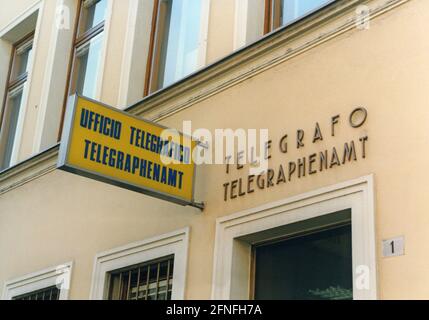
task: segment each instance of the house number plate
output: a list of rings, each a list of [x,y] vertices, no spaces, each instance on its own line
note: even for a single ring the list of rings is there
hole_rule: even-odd
[[[388,240],[383,240],[383,257],[390,257],[401,256],[405,254],[404,249],[404,237],[395,237],[397,238],[386,239]]]

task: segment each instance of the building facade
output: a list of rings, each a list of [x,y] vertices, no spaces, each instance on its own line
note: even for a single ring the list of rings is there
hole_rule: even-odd
[[[0,21],[0,95],[2,99],[0,140],[0,296],[5,299],[429,299],[429,256],[426,249],[429,204],[426,200],[428,174],[425,169],[429,139],[426,128],[429,118],[427,91],[429,84],[429,43],[425,34],[429,13],[429,2],[425,0],[191,0],[23,0],[12,2],[1,0]],[[193,136],[200,139],[203,132],[212,133],[213,141],[205,141],[214,163],[199,164],[195,182],[195,198],[204,203],[204,209],[175,204],[56,169],[67,101],[74,92],[167,127],[186,131],[191,123]],[[263,172],[252,174],[252,151],[237,145],[233,153],[218,155],[216,131],[230,128],[235,134],[266,131],[269,136],[259,157],[269,164]]]

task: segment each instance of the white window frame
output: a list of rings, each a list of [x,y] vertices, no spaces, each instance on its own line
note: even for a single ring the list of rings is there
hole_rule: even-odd
[[[54,286],[61,290],[59,300],[68,300],[69,295],[73,263],[69,262],[64,264],[48,268],[44,270],[26,275],[6,282],[4,288],[2,300],[11,300],[15,297],[21,296],[27,294]]]
[[[150,41],[151,28],[151,24],[154,1],[130,0],[128,16],[128,27],[125,35],[125,39],[120,79],[120,85],[117,105],[123,109],[143,98],[145,82],[144,84],[147,67],[148,49]],[[201,15],[201,27],[199,37],[197,67],[195,72],[207,65],[207,49],[211,0],[202,0]],[[149,28],[149,32],[143,42],[139,41],[140,45],[136,45],[137,41],[136,37],[142,35],[141,30],[137,30],[143,25]],[[136,76],[136,70],[143,75],[141,79]],[[130,86],[138,86],[136,88]]]
[[[173,287],[172,288],[172,300],[183,300],[185,296],[185,291],[187,268],[190,227],[151,238],[107,251],[96,255],[94,266],[90,297],[91,300],[100,300],[107,299],[107,290],[109,277],[108,274],[113,271],[169,256],[174,255]]]
[[[145,85],[145,76],[147,68],[147,62],[150,39],[150,32],[143,33],[141,30],[146,29],[150,30],[152,26],[151,22],[154,3],[154,0],[143,1],[139,0],[129,0],[128,22],[125,37],[121,70],[119,92],[117,105],[120,109],[124,109],[130,105],[142,99]],[[144,39],[137,38],[144,36]]]
[[[64,91],[57,88],[63,88],[70,85],[71,77],[67,78],[67,76],[70,59],[75,59],[74,51],[71,55],[71,49],[75,39],[73,38],[74,24],[75,20],[80,18],[77,9],[76,0],[56,0],[56,19],[60,18],[61,8],[68,9],[63,13],[69,15],[65,18],[69,24],[68,28],[62,29],[57,27],[53,27],[49,45],[50,50],[46,59],[45,77],[43,82],[41,98],[39,105],[36,126],[33,143],[33,153],[38,153],[57,143],[60,120],[63,109],[57,107],[63,105],[64,101]],[[114,0],[108,0],[107,3],[104,29],[102,33],[103,36],[100,55],[100,68],[96,78],[95,93],[94,100],[101,100],[103,91],[104,77],[106,70],[107,51],[110,43],[109,38],[112,21],[113,8]]]
[[[234,51],[244,47],[256,41],[264,36],[265,0],[235,0],[235,4],[234,12],[235,10],[234,25],[234,38],[233,49]]]
[[[353,299],[358,300],[368,300],[377,299],[377,278],[374,209],[374,187],[373,176],[369,175],[332,186],[261,206],[256,208],[240,212],[217,220],[215,244],[212,289],[212,299],[249,299],[251,270],[250,265],[252,244],[240,241],[241,237],[252,235],[278,227],[314,218],[344,210],[351,209],[352,231],[353,288]],[[366,272],[366,285],[362,286],[362,272]],[[269,240],[269,231],[265,236]]]
[[[103,43],[101,55],[100,60],[100,64],[101,68],[97,77],[96,96],[95,100],[101,100],[102,96],[104,81],[104,75],[106,71],[107,67],[106,62],[107,56],[107,52],[109,48],[110,40],[110,30],[112,25],[112,21],[114,1],[112,0],[108,0],[106,11],[105,20],[105,25],[103,33],[103,39],[104,43]]]
[[[27,112],[28,104],[32,81],[34,65],[34,61],[36,61],[37,51],[38,53],[39,34],[42,18],[44,6],[44,1],[40,0],[33,5],[15,19],[7,26],[0,30],[0,39],[11,42],[15,42],[21,40],[15,36],[21,32],[25,21],[37,12],[37,21],[36,23],[33,41],[33,52],[28,62],[28,76],[23,89],[21,105],[18,117],[17,127],[13,145],[11,159],[9,167],[16,165],[19,161],[19,156],[24,128],[25,117]],[[7,92],[2,93],[7,95]]]
[[[40,102],[38,109],[35,131],[33,142],[33,153],[36,154],[57,143],[62,108],[57,106],[62,106],[64,101],[64,90],[59,90],[59,88],[65,88],[68,80],[67,76],[69,63],[71,56],[71,49],[73,41],[73,27],[77,12],[76,0],[56,0],[55,26],[52,30],[49,40],[49,51],[46,59],[44,77],[42,85]],[[61,20],[61,14],[63,14],[64,23],[63,27],[58,25]]]

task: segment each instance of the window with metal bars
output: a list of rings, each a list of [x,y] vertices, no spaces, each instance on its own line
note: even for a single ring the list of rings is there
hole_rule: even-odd
[[[35,291],[19,296],[15,297],[11,300],[16,300],[20,301],[25,300],[32,300],[43,301],[41,300],[50,301],[54,301],[59,300],[60,295],[60,291],[56,286],[54,286],[36,291]]]
[[[165,258],[141,264],[124,269],[113,271],[110,274],[110,278],[108,294],[108,300],[170,300],[172,294],[173,276],[174,256],[170,256]]]

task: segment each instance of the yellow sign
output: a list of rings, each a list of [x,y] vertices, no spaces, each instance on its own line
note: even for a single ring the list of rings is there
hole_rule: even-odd
[[[58,166],[60,169],[121,187],[146,194],[183,205],[195,205],[193,196],[195,169],[195,165],[192,160],[192,155],[197,142],[184,135],[156,124],[146,121],[100,103],[79,96],[75,96],[70,98],[65,121]]]

